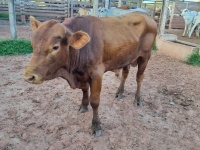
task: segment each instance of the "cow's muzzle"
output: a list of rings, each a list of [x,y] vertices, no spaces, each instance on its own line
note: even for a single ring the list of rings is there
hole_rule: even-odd
[[[43,83],[44,80],[38,75],[36,74],[30,74],[24,73],[23,76],[24,80],[29,83],[35,84],[39,84]]]

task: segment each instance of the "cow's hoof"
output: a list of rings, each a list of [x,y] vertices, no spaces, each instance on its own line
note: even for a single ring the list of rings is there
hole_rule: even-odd
[[[123,88],[119,88],[117,92],[115,97],[118,99],[122,99],[124,96],[123,95],[124,91]]]
[[[115,73],[115,75],[118,79],[119,77],[119,73]]]
[[[79,111],[81,113],[89,112],[88,111],[88,107],[86,106],[81,105]]]
[[[135,107],[142,107],[143,106],[142,101],[140,98],[136,98],[134,102]]]
[[[124,97],[123,94],[124,93],[116,93],[116,94],[115,98],[120,99],[122,99]]]
[[[101,136],[102,134],[102,130],[97,130],[99,131],[93,131],[93,134],[97,137]]]
[[[92,127],[92,133],[97,137],[101,136],[102,130],[100,124],[93,124]]]
[[[142,107],[143,105],[141,101],[139,102],[134,102],[135,107]]]

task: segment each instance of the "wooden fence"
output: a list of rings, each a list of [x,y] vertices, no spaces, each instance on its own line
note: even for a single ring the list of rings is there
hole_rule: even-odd
[[[15,10],[17,14],[21,16],[21,18],[22,22],[26,22],[27,16],[32,15],[36,17],[37,19],[41,20],[45,20],[51,18],[61,19],[61,20],[67,17],[75,16],[78,15],[78,9],[81,7],[92,7],[93,3],[93,0],[15,0]],[[8,13],[8,9],[7,0],[0,0],[0,13]],[[134,6],[138,6],[137,5],[138,0],[122,0],[122,2],[124,5],[126,4]],[[117,6],[118,0],[110,0],[111,2],[111,6]],[[99,6],[103,7],[105,3],[105,0],[99,0]]]
[[[59,18],[63,18],[68,17],[71,15],[68,5],[70,4],[68,0],[58,0],[60,1],[52,0],[39,0],[35,1],[25,0],[15,0],[15,10],[18,15],[21,15],[21,18],[23,22],[24,22],[26,18],[25,16],[34,15],[32,16],[41,17],[46,17]],[[5,1],[0,0],[0,13],[8,13],[8,6],[5,2]]]

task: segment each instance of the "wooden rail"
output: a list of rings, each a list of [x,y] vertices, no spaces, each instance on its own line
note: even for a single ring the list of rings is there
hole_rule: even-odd
[[[78,12],[79,8],[84,7],[90,7],[90,9],[93,5],[93,0],[15,0],[15,10],[17,14],[21,15],[21,18],[22,22],[26,22],[26,20],[27,16],[32,15],[36,17],[41,16],[41,17],[64,18],[78,15]],[[0,0],[0,13],[8,13],[8,9],[7,0]],[[122,0],[123,4],[135,3],[136,5],[138,0]],[[103,7],[104,5],[104,1],[106,0],[99,0],[99,7]],[[112,0],[113,3],[117,4],[118,2],[118,0]],[[111,5],[114,6],[116,5]]]
[[[21,15],[21,18],[22,22],[25,22],[26,16],[32,15],[38,17],[36,16],[48,17],[52,17],[61,18],[70,17],[70,12],[68,12],[68,0],[39,0],[35,1],[27,0],[16,0],[15,3],[15,12],[20,15]],[[0,13],[8,13],[8,5],[5,0],[0,0]]]

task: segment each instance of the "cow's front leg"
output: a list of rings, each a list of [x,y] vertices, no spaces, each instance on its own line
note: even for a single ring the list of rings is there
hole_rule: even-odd
[[[186,36],[185,35],[187,28],[187,24],[185,22],[185,26],[184,31],[182,36]]]
[[[87,83],[86,86],[82,88],[83,95],[82,102],[82,103],[79,110],[80,113],[84,113],[88,111],[89,99],[88,92],[89,86]]]
[[[101,124],[98,113],[98,108],[100,100],[100,95],[102,83],[102,76],[96,75],[94,78],[93,76],[90,84],[91,93],[90,98],[90,104],[93,110],[92,128],[93,133],[97,136],[100,136],[101,134],[101,129],[100,122]]]

